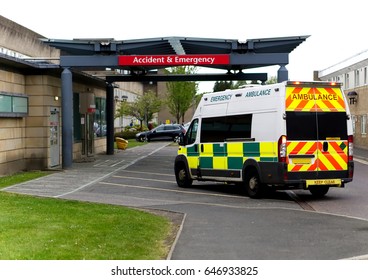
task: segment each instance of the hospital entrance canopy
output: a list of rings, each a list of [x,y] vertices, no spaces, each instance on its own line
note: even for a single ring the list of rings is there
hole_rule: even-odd
[[[126,40],[117,41],[113,39],[83,39],[65,40],[45,39],[44,42],[61,50],[60,67],[77,68],[81,70],[98,70],[103,71],[107,68],[112,70],[119,69],[128,71],[117,71],[112,75],[107,75],[106,80],[110,82],[117,81],[186,81],[249,80],[259,80],[265,82],[267,78],[267,73],[243,73],[242,70],[268,66],[279,65],[278,81],[287,80],[288,73],[285,67],[289,62],[289,53],[310,36],[295,36],[293,37],[286,37],[255,39],[249,39],[244,42],[233,39],[217,39],[182,37],[172,37]],[[225,70],[225,74],[217,74],[169,75],[162,75],[152,74],[154,70],[181,65],[191,65]]]

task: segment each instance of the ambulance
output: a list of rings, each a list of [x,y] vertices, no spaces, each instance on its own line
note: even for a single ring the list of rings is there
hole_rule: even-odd
[[[326,195],[330,187],[342,187],[353,180],[354,165],[353,160],[353,133],[351,117],[347,101],[340,84],[328,82],[300,82],[286,81],[281,83],[204,94],[196,110],[186,134],[181,137],[174,165],[176,180],[179,187],[190,187],[193,181],[218,181],[240,185],[251,198],[261,198],[267,190],[289,189],[308,189],[313,196],[320,197]]]

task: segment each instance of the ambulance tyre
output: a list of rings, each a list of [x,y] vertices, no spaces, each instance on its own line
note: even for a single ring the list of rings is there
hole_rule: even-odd
[[[184,163],[182,162],[180,162],[175,165],[175,174],[177,185],[182,188],[189,187],[192,185],[193,180],[189,177],[189,173]]]
[[[246,172],[244,180],[245,188],[247,193],[250,198],[260,198],[263,196],[264,192],[264,186],[261,184],[258,173],[255,169],[250,169]]]
[[[309,190],[314,197],[319,198],[324,197],[327,193],[329,190],[329,186],[311,186],[310,185]]]

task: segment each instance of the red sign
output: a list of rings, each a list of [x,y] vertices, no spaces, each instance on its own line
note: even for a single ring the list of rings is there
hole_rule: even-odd
[[[124,55],[118,57],[118,65],[123,66],[164,66],[187,65],[194,65],[198,66],[207,65],[224,65],[229,64],[230,60],[230,55],[226,54],[215,54],[213,55],[130,55],[132,56]]]

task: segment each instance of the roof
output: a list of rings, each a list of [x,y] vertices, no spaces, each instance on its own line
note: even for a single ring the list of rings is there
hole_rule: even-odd
[[[290,53],[310,36],[295,36],[293,37],[263,38],[261,39],[249,39],[244,42],[234,39],[215,39],[205,38],[183,37],[167,37],[143,39],[137,39],[116,41],[110,38],[77,39],[71,40],[43,39],[44,42],[54,47],[61,49],[66,55],[92,55],[101,52],[114,52],[121,55],[170,55],[193,54],[228,54],[232,52],[243,53],[247,52],[262,53]]]
[[[284,66],[289,63],[288,56],[292,51],[310,36],[302,36],[250,39],[243,41],[232,39],[198,38],[190,37],[166,37],[142,39],[120,40],[115,40],[111,38],[92,38],[68,40],[46,39],[41,39],[45,43],[61,50],[61,56],[60,65],[63,67],[77,67],[84,70],[90,69],[103,71],[107,68],[129,70],[132,74],[147,75],[151,70],[168,67],[167,65],[153,66],[149,65],[145,66],[139,66],[119,65],[117,56],[162,55],[229,55],[229,63],[220,65],[205,65],[205,67],[241,72],[241,70],[276,65]]]

